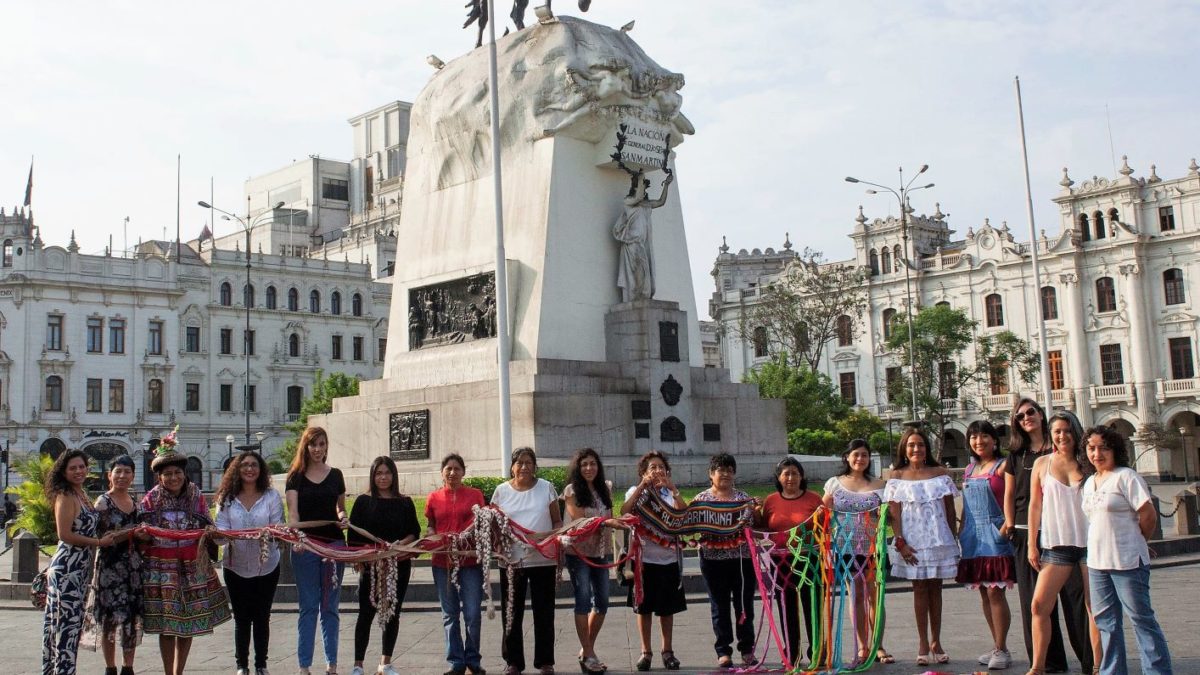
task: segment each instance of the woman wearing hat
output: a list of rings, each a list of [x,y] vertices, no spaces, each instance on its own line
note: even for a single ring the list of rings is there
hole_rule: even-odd
[[[152,536],[142,551],[143,562],[142,571],[144,602],[144,632],[158,634],[165,674],[179,675],[183,673],[194,636],[212,633],[215,627],[231,618],[227,593],[219,581],[210,561],[203,556],[198,541]],[[142,523],[151,527],[169,530],[199,530],[212,525],[206,501],[197,486],[189,481],[184,470],[188,457],[176,452],[173,431],[163,441],[151,466],[158,484],[145,495],[140,505]]]

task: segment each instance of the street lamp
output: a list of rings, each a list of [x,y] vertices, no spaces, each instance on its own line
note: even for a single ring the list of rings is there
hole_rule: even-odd
[[[933,183],[912,187],[913,182],[930,167],[924,163],[914,177],[905,184],[903,168],[899,167],[899,190],[875,183],[846,176],[845,182],[870,185],[880,190],[868,189],[867,194],[876,195],[881,190],[893,195],[899,202],[901,218],[901,230],[905,259],[904,264],[906,295],[906,313],[908,325],[908,336],[910,360],[910,380],[912,415],[914,422],[918,420],[914,338],[913,327],[911,281],[910,270],[912,257],[909,250],[908,216],[909,210],[909,194],[913,191],[935,187]]]
[[[216,207],[202,200],[197,203],[200,207],[221,213],[224,220],[235,220],[243,226],[246,237],[246,281],[243,290],[243,303],[245,307],[245,314],[246,324],[243,339],[243,349],[245,354],[246,368],[243,399],[245,411],[245,445],[251,445],[251,413],[249,392],[250,364],[251,299],[250,295],[251,279],[251,240],[252,228],[268,215],[272,215],[274,210],[282,208],[286,202],[279,201],[270,209],[251,219],[249,213],[249,198],[247,198],[248,205],[246,220],[232,213]],[[230,442],[230,457],[232,453],[232,442]]]
[[[228,451],[227,460],[232,458],[232,454],[234,445],[236,438],[233,434],[230,434],[225,437],[225,440],[228,446]]]

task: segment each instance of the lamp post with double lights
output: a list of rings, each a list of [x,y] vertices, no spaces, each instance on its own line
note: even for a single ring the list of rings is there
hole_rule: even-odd
[[[914,340],[912,306],[911,277],[910,270],[912,257],[909,250],[908,216],[909,210],[909,194],[915,191],[934,187],[934,183],[912,187],[917,178],[928,170],[928,165],[924,164],[912,178],[906,183],[904,179],[903,167],[899,167],[899,190],[879,184],[846,176],[845,182],[868,185],[879,189],[867,189],[867,194],[875,195],[882,191],[889,193],[898,199],[901,217],[901,234],[904,247],[904,263],[906,298],[906,314],[908,326],[908,336],[910,363],[911,413],[914,422],[918,421],[918,413]]]
[[[250,341],[251,329],[251,236],[253,227],[261,222],[265,217],[273,215],[274,210],[282,208],[286,202],[281,201],[277,203],[270,209],[263,212],[256,217],[250,218],[249,207],[246,220],[232,213],[216,207],[204,201],[199,201],[198,205],[203,208],[221,213],[224,220],[235,220],[243,226],[246,237],[246,281],[243,290],[243,303],[245,307],[245,316],[246,324],[243,339],[243,348],[245,355],[246,367],[243,399],[245,411],[245,446],[252,445],[251,437],[250,374],[251,345]]]

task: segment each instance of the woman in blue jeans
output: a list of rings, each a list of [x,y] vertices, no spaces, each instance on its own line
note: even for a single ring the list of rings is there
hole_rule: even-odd
[[[309,538],[338,546],[345,546],[344,531],[348,526],[345,504],[345,483],[341,471],[327,465],[328,437],[322,427],[308,427],[298,442],[296,455],[286,478],[286,498],[288,509],[288,525],[295,527],[299,522],[318,521],[335,521],[329,524],[302,529]],[[339,598],[344,564],[324,561],[317,554],[301,550],[293,550],[292,563],[299,599],[297,654],[300,675],[307,675],[312,665],[316,625],[319,617],[328,673],[336,673],[339,629]]]
[[[612,563],[611,534],[606,530],[585,540],[577,540],[568,549],[565,559],[574,590],[574,621],[581,648],[578,657],[582,672],[603,674],[608,668],[598,658],[595,652],[595,643],[604,621],[609,604],[609,570],[605,565]],[[620,526],[620,522],[612,518],[611,483],[605,479],[603,466],[597,453],[591,447],[576,451],[569,464],[567,484],[562,494],[569,520],[595,517],[606,518],[605,526]]]
[[[1084,483],[1082,499],[1083,509],[1089,519],[1087,559],[1093,617],[1101,636],[1102,652],[1099,670],[1102,675],[1117,675],[1127,672],[1125,643],[1122,624],[1124,614],[1128,614],[1134,626],[1142,672],[1147,675],[1171,675],[1172,667],[1167,642],[1150,603],[1148,538],[1154,530],[1157,516],[1149,490],[1143,478],[1129,466],[1129,457],[1124,438],[1117,431],[1105,426],[1096,426],[1085,432],[1087,457],[1097,471]]]
[[[472,675],[485,675],[486,671],[481,665],[480,636],[483,572],[475,557],[464,557],[459,560],[457,587],[450,579],[451,563],[449,556],[441,554],[432,556],[432,571],[441,606],[446,645],[446,660],[451,668],[444,675],[464,675],[469,670]],[[425,513],[429,535],[454,534],[467,530],[474,518],[473,507],[485,505],[484,496],[480,489],[464,486],[465,462],[457,453],[450,453],[440,462],[444,487],[428,495]],[[465,626],[465,642],[459,618]]]

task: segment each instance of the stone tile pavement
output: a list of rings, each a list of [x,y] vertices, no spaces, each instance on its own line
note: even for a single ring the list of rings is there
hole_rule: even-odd
[[[1155,569],[1152,573],[1153,604],[1166,631],[1177,674],[1200,674],[1200,614],[1196,600],[1200,586],[1200,564]],[[957,588],[947,588],[944,597],[943,644],[954,659],[943,672],[964,673],[975,671],[975,656],[991,648],[976,593]],[[424,604],[418,611],[404,612],[394,661],[401,673],[439,674],[445,671],[440,614]],[[0,609],[0,673],[39,673],[43,615],[31,609]],[[714,661],[707,603],[703,597],[689,597],[689,610],[676,618],[676,649],[685,673],[711,672]],[[898,591],[887,596],[888,626],[885,644],[900,661],[895,665],[874,667],[870,672],[908,675],[926,670],[914,665],[916,638],[912,623],[912,595]],[[598,652],[613,673],[631,672],[639,651],[636,624],[630,610],[614,605],[601,635]],[[187,673],[234,673],[231,623],[219,627],[214,635],[195,639]],[[273,618],[270,670],[274,675],[295,673],[295,613],[278,611]],[[556,653],[559,672],[574,672],[577,647],[569,606],[560,603],[556,618]],[[485,616],[483,630],[484,666],[497,675],[501,672],[499,617],[489,621]],[[339,672],[350,673],[355,614],[352,605],[342,604]],[[1015,618],[1009,644],[1018,659],[1006,672],[1021,675],[1027,665],[1022,647],[1015,591],[1008,594]],[[138,673],[162,672],[155,636],[149,636],[137,654]],[[100,654],[82,650],[79,673],[100,675],[104,668]],[[367,664],[377,663],[380,632],[374,629]],[[1126,630],[1131,658],[1130,673],[1139,674],[1132,633]],[[532,636],[527,633],[531,623],[527,615],[526,655],[532,660]],[[656,656],[654,672],[663,672]],[[318,665],[322,664],[318,637]]]

